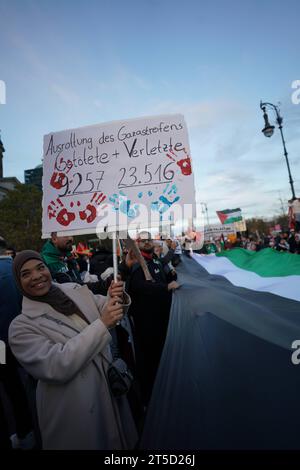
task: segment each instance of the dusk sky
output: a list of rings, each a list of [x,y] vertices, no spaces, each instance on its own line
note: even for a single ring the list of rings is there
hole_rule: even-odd
[[[299,32],[300,2],[296,0],[279,1],[275,0],[221,0],[206,2],[199,0],[118,0],[72,0],[0,0],[0,79],[6,83],[6,104],[0,104],[0,121],[1,137],[5,147],[4,176],[14,176],[24,182],[24,170],[41,164],[44,134],[113,120],[182,112],[187,122],[195,177],[197,201],[206,201],[211,222],[217,222],[215,211],[240,207],[245,217],[278,215],[280,211],[280,196],[285,204],[291,193],[279,130],[268,140],[262,133],[263,117],[259,105],[261,99],[276,104],[280,102],[284,131],[296,193],[300,198],[300,105],[292,103],[292,81],[300,80],[299,53]],[[270,121],[274,125],[274,115],[269,112]]]

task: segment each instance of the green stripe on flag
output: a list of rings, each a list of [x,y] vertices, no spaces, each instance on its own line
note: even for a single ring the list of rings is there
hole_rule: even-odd
[[[219,257],[225,257],[229,260],[236,266],[242,269],[253,272],[263,277],[274,277],[296,275],[300,275],[300,257],[299,255],[286,252],[279,252],[269,248],[264,249],[258,252],[250,251],[240,248],[234,248],[234,249],[221,252],[215,255]]]
[[[237,216],[233,217],[228,217],[224,222],[224,224],[229,224],[240,221],[242,220],[242,216]]]

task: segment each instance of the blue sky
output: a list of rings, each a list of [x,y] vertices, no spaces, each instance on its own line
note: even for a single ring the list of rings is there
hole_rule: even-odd
[[[292,103],[292,82],[300,78],[299,55],[299,29],[300,3],[296,0],[279,1],[275,0],[218,1],[185,0],[94,1],[40,0],[0,0],[0,79],[6,82],[6,105],[0,105],[0,126],[2,139],[6,149],[4,165],[5,176],[16,176],[23,182],[24,169],[34,167],[41,162],[43,134],[55,131],[114,120],[169,113],[183,113],[188,126],[198,200],[207,202],[211,222],[216,221],[215,210],[241,207],[244,216],[271,216],[280,213],[280,196],[285,203],[291,194],[278,128],[271,139],[266,139],[261,132],[263,120],[259,104],[261,99],[277,104],[280,100],[288,152],[297,195],[300,196],[300,106]]]

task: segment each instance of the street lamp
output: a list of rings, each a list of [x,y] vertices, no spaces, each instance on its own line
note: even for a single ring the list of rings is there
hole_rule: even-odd
[[[280,131],[284,150],[284,154],[288,170],[289,180],[291,186],[292,194],[292,199],[294,200],[296,199],[293,181],[291,173],[289,164],[288,155],[286,148],[285,142],[282,129],[283,118],[281,116],[279,112],[279,108],[275,105],[271,103],[265,102],[264,104],[261,100],[260,105],[261,110],[262,108],[265,126],[262,131],[266,137],[271,137],[274,132],[275,126],[270,125],[266,108],[270,108],[274,110],[276,114],[276,122]]]
[[[207,225],[210,226],[208,212],[207,204],[205,202],[201,202],[202,212],[203,215],[205,210],[206,214],[207,222]]]

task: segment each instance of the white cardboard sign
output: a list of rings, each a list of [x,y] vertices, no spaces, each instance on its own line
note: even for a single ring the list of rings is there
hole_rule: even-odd
[[[52,133],[44,136],[43,169],[43,238],[48,237],[53,232],[72,234],[95,233],[96,229],[100,232],[105,228],[108,232],[130,228],[142,228],[156,226],[161,223],[170,221],[172,211],[176,205],[182,206],[186,204],[195,205],[195,191],[187,129],[183,115],[164,115],[159,116],[113,122]]]
[[[222,234],[226,236],[230,234],[236,234],[236,230],[235,229],[234,224],[211,224],[213,225],[205,226],[204,229],[204,239],[206,240],[210,240],[210,238],[220,238]]]

